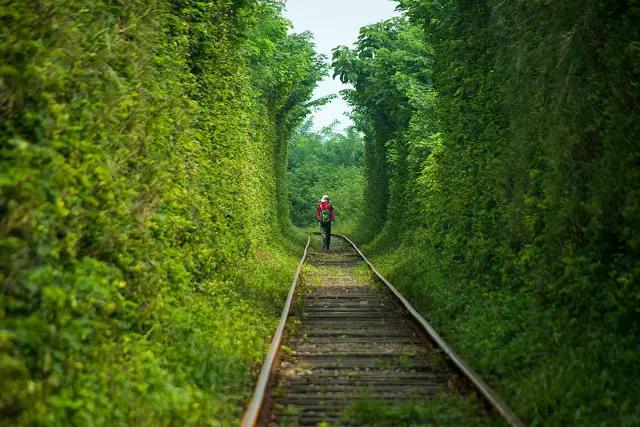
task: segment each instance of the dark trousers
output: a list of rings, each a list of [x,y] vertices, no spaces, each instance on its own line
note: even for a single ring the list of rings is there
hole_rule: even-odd
[[[331,237],[331,223],[322,223],[321,221],[320,225],[323,244],[323,249],[329,250],[330,243]]]

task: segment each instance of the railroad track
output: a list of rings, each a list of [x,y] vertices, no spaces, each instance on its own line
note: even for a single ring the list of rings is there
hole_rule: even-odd
[[[341,425],[345,423],[344,410],[361,399],[390,405],[416,402],[427,403],[444,395],[477,394],[487,405],[479,405],[476,416],[491,418],[502,417],[508,426],[524,425],[509,408],[471,368],[467,366],[352,243],[343,236],[334,236],[330,253],[307,248],[296,273],[281,320],[242,425],[294,426]],[[300,273],[305,262],[310,265],[300,281]]]

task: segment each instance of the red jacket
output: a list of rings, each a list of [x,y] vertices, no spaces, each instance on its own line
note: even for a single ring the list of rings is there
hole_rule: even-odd
[[[330,202],[326,201],[323,201],[317,204],[317,212],[316,216],[318,221],[321,221],[321,211],[325,209],[329,209],[330,211],[330,219],[332,223],[335,219],[334,211],[332,206]]]

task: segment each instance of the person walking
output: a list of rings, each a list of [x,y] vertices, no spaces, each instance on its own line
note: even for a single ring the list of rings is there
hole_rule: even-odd
[[[320,201],[317,206],[317,214],[316,212],[317,219],[320,225],[323,244],[322,251],[329,251],[331,236],[331,225],[335,220],[335,216],[333,208],[331,204],[329,196],[324,195]]]

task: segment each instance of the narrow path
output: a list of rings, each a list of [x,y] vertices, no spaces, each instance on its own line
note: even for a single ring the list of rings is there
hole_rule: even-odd
[[[306,268],[289,323],[289,329],[284,340],[283,355],[278,368],[270,400],[266,406],[268,425],[308,426],[326,422],[333,426],[341,424],[340,413],[361,396],[389,402],[426,401],[443,392],[459,393],[464,388],[463,383],[442,357],[429,343],[384,287],[373,283],[360,257],[344,240],[335,237],[330,254],[312,250],[306,262],[312,266]]]

